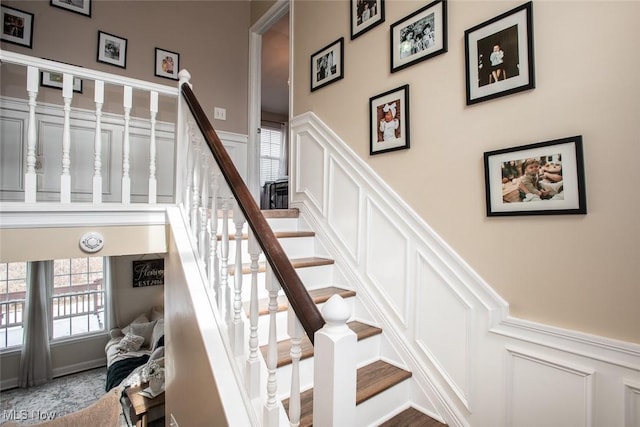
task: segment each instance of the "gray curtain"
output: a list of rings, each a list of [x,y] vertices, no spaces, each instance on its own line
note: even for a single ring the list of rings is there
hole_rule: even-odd
[[[117,317],[117,311],[115,308],[115,294],[113,290],[113,281],[112,279],[114,271],[113,263],[111,257],[104,257],[104,273],[103,277],[104,288],[106,292],[105,311],[105,328],[108,332],[113,328],[119,326],[119,320]]]
[[[281,148],[279,165],[278,178],[283,178],[288,176],[288,155],[289,151],[288,142],[288,123],[281,123],[281,129],[282,141]]]
[[[49,341],[49,316],[50,298],[53,281],[53,261],[37,261],[27,263],[27,277],[28,283],[25,310],[23,314],[24,331],[18,382],[18,386],[24,388],[39,385],[47,382],[52,379],[52,368]]]

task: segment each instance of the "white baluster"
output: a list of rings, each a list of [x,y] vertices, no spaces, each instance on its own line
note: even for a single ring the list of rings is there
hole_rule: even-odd
[[[32,66],[27,66],[27,90],[29,98],[29,113],[27,137],[26,167],[25,178],[25,203],[35,203],[37,190],[37,177],[35,168],[37,159],[36,157],[37,137],[35,112],[39,83],[39,69]]]
[[[275,278],[269,265],[267,264],[266,286],[269,294],[269,303],[268,307],[269,313],[269,332],[267,361],[266,361],[268,373],[267,382],[267,398],[264,408],[264,425],[269,426],[275,426],[279,425],[279,412],[276,398],[277,388],[277,380],[276,376],[277,362],[277,338],[276,317],[278,306],[277,298],[281,286]]]
[[[291,386],[289,402],[289,420],[292,427],[300,426],[301,405],[300,396],[300,369],[299,362],[301,358],[301,343],[303,335],[303,328],[291,306],[288,308],[288,333],[291,339],[291,344],[290,355],[292,360],[291,373]]]
[[[104,101],[104,82],[97,79],[94,83],[95,88],[94,93],[94,101],[96,105],[96,121],[95,128],[94,151],[94,164],[93,187],[93,203],[102,203],[102,198],[101,153],[102,142],[101,137],[101,128],[102,108]]]
[[[235,239],[235,246],[236,250],[235,261],[234,287],[233,310],[233,337],[234,355],[241,356],[244,351],[244,323],[242,319],[242,284],[243,274],[242,251],[243,234],[242,231],[245,221],[244,217],[237,203],[234,203],[234,223],[236,228]]]
[[[126,204],[130,203],[131,186],[130,175],[130,116],[132,104],[132,88],[129,86],[124,86],[124,96],[123,100],[124,114],[124,135],[122,153],[123,157],[122,166],[122,203]]]
[[[209,159],[205,157],[202,162],[201,182],[200,203],[199,235],[199,255],[202,262],[206,265],[205,261],[207,258],[208,250],[207,245],[209,244],[209,240],[207,236],[207,228],[208,222],[207,218],[209,214],[208,205],[209,191],[209,179],[208,181],[209,174],[208,169],[210,161]],[[210,270],[207,275],[211,275]]]
[[[218,227],[219,223],[218,212],[218,206],[219,186],[218,181],[219,177],[219,173],[215,165],[212,166],[210,182],[211,202],[210,229],[209,231],[210,235],[209,270],[209,286],[214,289],[217,302],[219,297],[220,277],[218,267],[219,267],[218,252]]]
[[[153,90],[150,94],[150,123],[151,127],[149,153],[149,175],[148,198],[148,203],[155,204],[157,200],[157,190],[156,167],[156,117],[158,110],[158,93]]]
[[[224,317],[227,323],[230,321],[229,317],[230,313],[229,306],[230,293],[228,281],[229,273],[228,263],[229,249],[228,215],[230,202],[227,198],[223,196],[222,203],[222,214],[221,223],[222,227],[221,236],[221,248],[220,271],[220,281],[221,301],[219,301],[220,310],[224,313]]]
[[[185,210],[188,214],[191,207],[191,200],[192,192],[191,192],[193,176],[193,167],[196,155],[194,152],[196,134],[194,130],[195,124],[192,120],[188,120],[186,129],[187,139],[186,157],[187,163],[184,179],[185,179],[184,185],[183,204]]]
[[[62,143],[62,167],[61,178],[60,199],[62,203],[70,203],[71,199],[71,184],[70,165],[71,167],[70,150],[71,141],[70,134],[70,119],[71,103],[73,96],[73,75],[64,72],[63,77],[63,88],[64,110],[63,138]]]
[[[258,262],[261,250],[253,231],[249,228],[248,246],[250,257],[251,285],[250,308],[250,325],[249,348],[249,355],[246,366],[246,388],[250,398],[255,398],[259,396],[260,392],[260,363],[258,357],[258,349],[259,345],[258,332],[259,307],[258,300],[258,278],[259,264]]]
[[[356,354],[357,338],[355,333],[348,327],[346,323],[350,316],[350,310],[348,305],[339,295],[335,294],[323,305],[322,314],[326,322],[323,328],[315,333],[314,344],[314,385],[313,408],[313,425],[320,426],[355,426],[356,388]]]
[[[196,137],[194,144],[194,153],[193,176],[191,186],[192,195],[191,196],[190,217],[191,233],[197,241],[198,235],[198,220],[199,214],[200,192],[200,178],[201,170],[200,165],[202,160],[200,155],[201,141],[201,137]]]

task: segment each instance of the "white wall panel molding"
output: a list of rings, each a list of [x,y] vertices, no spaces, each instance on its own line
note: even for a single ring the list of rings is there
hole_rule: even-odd
[[[359,242],[361,218],[361,192],[359,184],[350,175],[348,171],[344,169],[340,163],[330,156],[329,159],[329,194],[336,194],[328,200],[327,219],[329,226],[333,229],[351,257],[353,261],[358,262],[359,256]]]
[[[542,418],[547,425],[560,426],[574,426],[593,427],[595,375],[595,370],[563,360],[509,346],[505,348],[510,356],[507,365],[507,418],[509,426],[539,426]]]
[[[633,381],[625,379],[623,382],[625,389],[625,427],[635,427],[640,426],[640,382]]]
[[[324,199],[325,177],[324,165],[325,149],[318,140],[318,136],[313,134],[311,130],[303,130],[299,133],[294,135],[293,142],[291,146],[293,153],[292,177],[293,181],[291,198],[300,199],[303,194],[312,204],[314,208],[319,212],[321,216],[325,216]]]

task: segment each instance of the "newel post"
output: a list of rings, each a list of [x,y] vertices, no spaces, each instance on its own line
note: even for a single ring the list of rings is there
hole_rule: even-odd
[[[187,212],[190,206],[184,204],[188,197],[188,190],[187,186],[188,178],[188,156],[190,140],[187,121],[190,113],[180,89],[184,83],[190,84],[190,80],[191,76],[187,70],[181,70],[178,75],[179,79],[178,85],[179,91],[177,103],[177,116],[175,132],[175,171],[176,171],[174,187],[175,203],[182,204]]]
[[[356,424],[355,414],[356,402],[356,354],[357,336],[346,324],[351,314],[348,304],[338,295],[333,295],[325,304],[322,309],[322,314],[326,322],[323,328],[315,332],[314,353],[314,390],[313,413],[313,425],[318,427],[333,426],[352,426]]]

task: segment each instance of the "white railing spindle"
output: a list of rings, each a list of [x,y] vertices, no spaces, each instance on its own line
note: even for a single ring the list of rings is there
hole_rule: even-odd
[[[39,69],[30,65],[27,69],[27,90],[29,98],[29,113],[27,137],[26,167],[25,180],[25,203],[35,203],[37,191],[37,177],[35,169],[37,160],[36,153],[37,138],[35,109],[37,104],[36,100],[38,92],[39,82]]]
[[[158,92],[152,91],[150,94],[150,124],[151,128],[150,133],[149,160],[149,174],[148,197],[148,202],[151,204],[155,204],[157,200],[157,190],[156,167],[156,117],[158,110]]]
[[[231,202],[225,194],[222,199],[222,214],[221,223],[222,227],[221,236],[221,248],[220,271],[221,310],[224,314],[224,318],[228,325],[230,318],[230,301],[229,276],[229,268],[228,264],[229,254],[229,239],[228,220],[229,206]],[[224,188],[221,193],[227,193]]]
[[[259,264],[258,262],[261,251],[258,243],[252,230],[249,228],[248,247],[250,258],[251,283],[250,306],[250,317],[249,356],[247,360],[245,384],[249,395],[252,399],[260,395],[260,365],[258,357],[258,349],[259,345],[258,330],[259,307],[258,300],[258,280]]]
[[[290,355],[292,360],[291,371],[291,385],[289,403],[289,416],[290,426],[295,427],[300,425],[301,406],[300,391],[300,373],[301,345],[303,334],[303,328],[291,306],[288,308],[288,332],[291,339],[291,344]]]
[[[232,320],[234,354],[238,356],[242,355],[244,350],[244,323],[242,319],[242,287],[243,275],[242,250],[243,234],[242,232],[245,221],[244,217],[237,203],[234,203],[234,207],[233,218],[236,230],[235,237],[235,247],[236,251],[235,260],[234,288],[233,305],[233,322]]]
[[[267,383],[267,398],[264,407],[264,426],[276,426],[279,422],[279,409],[276,398],[277,388],[277,379],[276,375],[277,363],[277,336],[276,317],[278,306],[277,298],[280,290],[280,285],[273,273],[270,266],[267,263],[266,278],[266,285],[269,297],[269,303],[268,307],[269,313],[269,325],[267,365],[268,374]]]
[[[102,142],[102,132],[101,128],[102,108],[104,101],[104,81],[95,80],[94,101],[97,109],[95,113],[96,117],[94,146],[94,163],[93,186],[93,203],[102,203],[102,176],[101,172],[102,162],[101,158]]]
[[[215,296],[218,303],[220,281],[219,277],[218,242],[218,230],[219,222],[218,217],[219,173],[215,165],[212,165],[210,179],[211,205],[209,221],[210,225],[209,235],[210,241],[209,264],[208,268],[209,274],[209,285],[214,291]]]
[[[207,237],[207,229],[208,221],[207,222],[208,213],[209,183],[208,176],[209,176],[208,169],[210,162],[210,158],[206,157],[201,161],[201,182],[200,203],[199,234],[198,238],[199,246],[199,252],[200,259],[206,267],[206,262],[207,257],[209,240]]]
[[[124,110],[124,135],[122,153],[123,157],[122,166],[122,193],[121,197],[123,203],[127,204],[130,203],[131,184],[130,177],[130,116],[132,105],[132,87],[126,85],[124,88],[123,104]]]
[[[64,111],[63,136],[62,145],[62,165],[60,193],[60,201],[63,203],[70,203],[71,199],[71,181],[70,168],[71,164],[70,151],[71,142],[70,131],[70,121],[71,103],[73,96],[73,75],[64,72],[63,77],[63,87]]]

